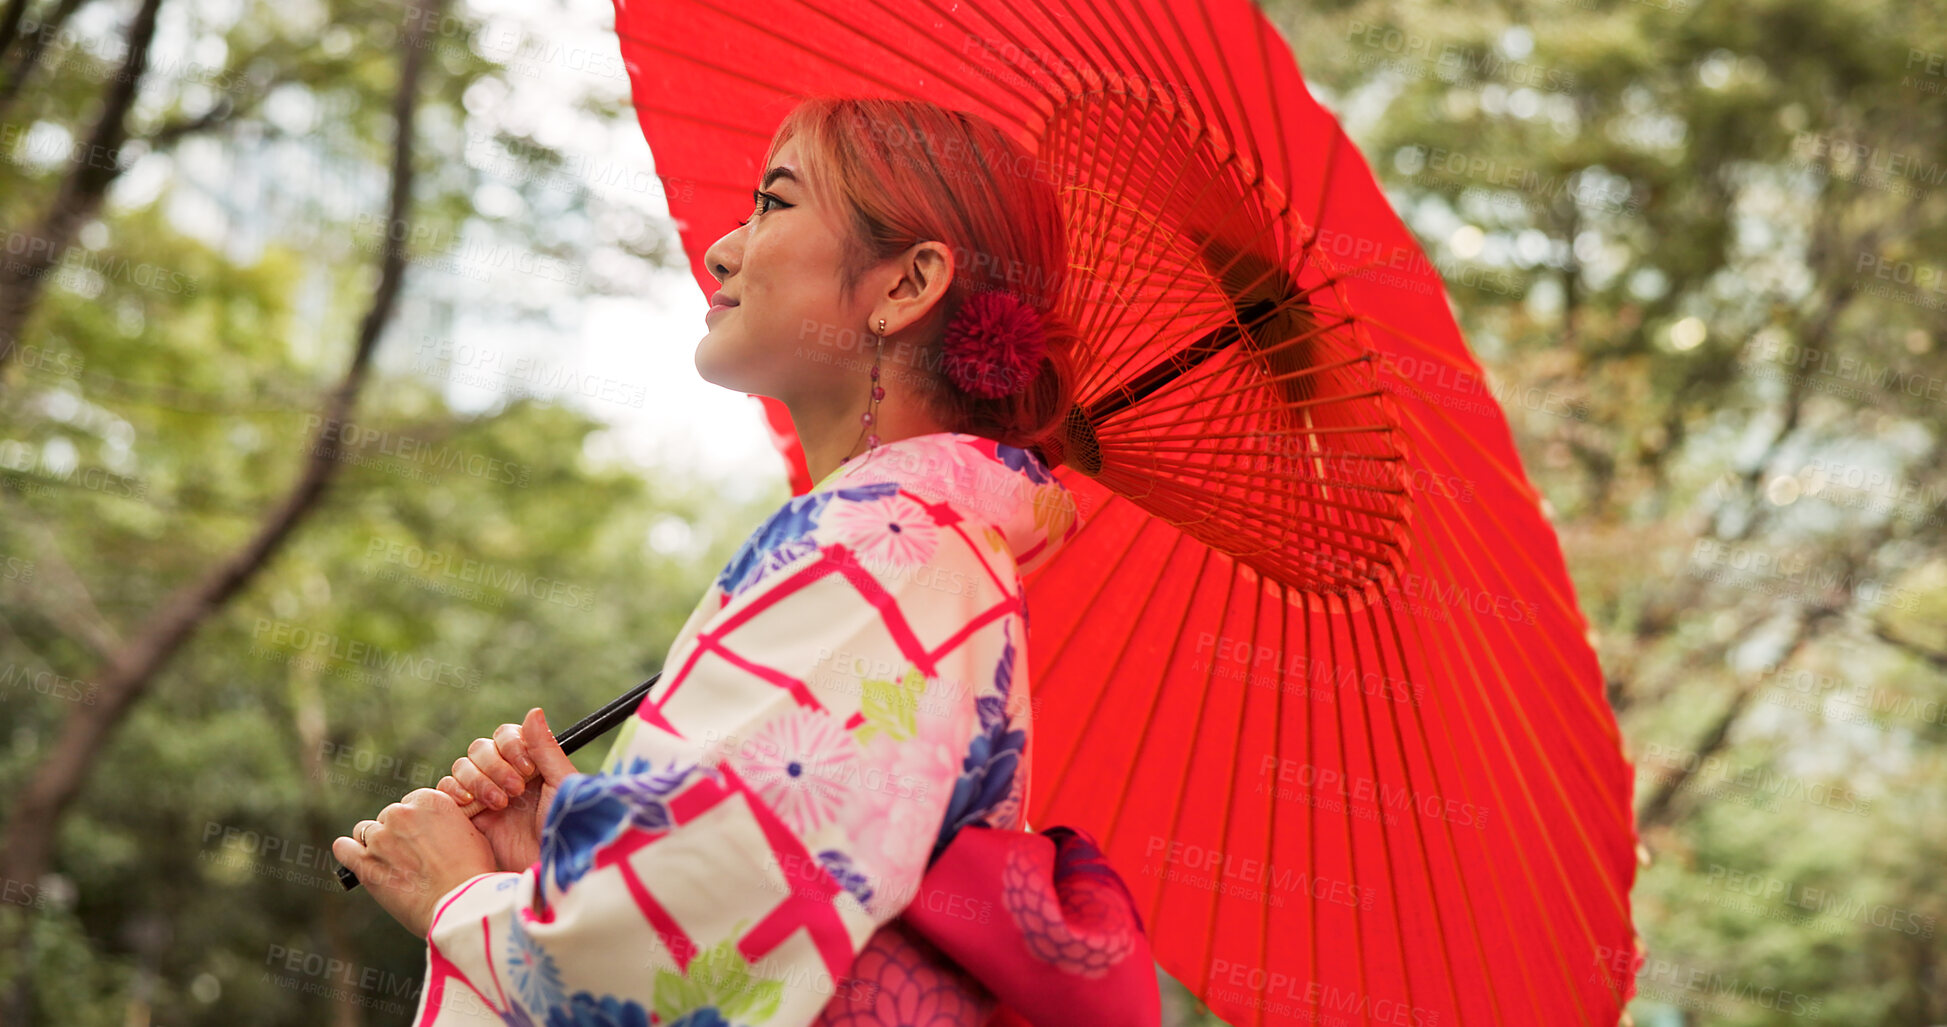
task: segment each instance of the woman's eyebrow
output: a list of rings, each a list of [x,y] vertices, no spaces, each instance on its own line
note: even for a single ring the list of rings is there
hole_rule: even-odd
[[[778,178],[785,178],[795,183],[802,185],[801,181],[791,168],[784,166],[776,166],[767,171],[760,185],[760,189],[768,189]]]

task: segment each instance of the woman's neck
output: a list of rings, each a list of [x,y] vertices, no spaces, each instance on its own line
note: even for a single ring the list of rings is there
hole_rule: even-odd
[[[878,404],[873,427],[866,427],[860,417],[869,408],[864,389],[856,401],[822,409],[805,409],[803,404],[786,402],[804,450],[811,482],[821,482],[848,459],[864,454],[868,449],[866,435],[877,434],[881,446],[903,438],[950,430],[926,410],[916,396],[896,397],[891,390]]]

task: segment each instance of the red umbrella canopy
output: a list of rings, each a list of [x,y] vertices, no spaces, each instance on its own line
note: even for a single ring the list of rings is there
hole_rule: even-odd
[[[1085,337],[1077,410],[1055,446],[1084,525],[1056,557],[1027,577],[1034,718],[1030,823],[1088,828],[1133,889],[1159,962],[1231,1024],[1614,1024],[1634,985],[1632,776],[1558,545],[1514,450],[1507,422],[1449,312],[1442,283],[1334,118],[1311,99],[1286,43],[1251,3],[782,3],[617,0],[617,27],[638,113],[700,287],[714,292],[703,251],[747,212],[772,132],[798,97],[815,94],[924,99],[985,117],[1015,137],[1059,186],[1071,251],[1058,308]],[[812,487],[786,411],[766,399],[766,414],[800,493]]]

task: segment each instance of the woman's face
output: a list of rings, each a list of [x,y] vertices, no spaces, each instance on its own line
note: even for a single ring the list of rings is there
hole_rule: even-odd
[[[747,222],[717,240],[705,253],[706,265],[720,284],[721,298],[736,305],[712,310],[694,358],[698,372],[706,380],[723,387],[791,402],[821,395],[833,396],[842,384],[862,392],[865,375],[856,365],[861,357],[869,361],[875,338],[868,323],[871,304],[839,297],[841,245],[847,222],[838,212],[822,207],[810,188],[794,139],[782,145],[758,186],[761,194]]]

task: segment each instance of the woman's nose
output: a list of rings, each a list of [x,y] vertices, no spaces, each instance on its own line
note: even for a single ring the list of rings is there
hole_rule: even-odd
[[[739,238],[742,231],[742,225],[716,240],[705,252],[705,264],[710,273],[720,284],[732,275],[740,264],[741,248]]]

